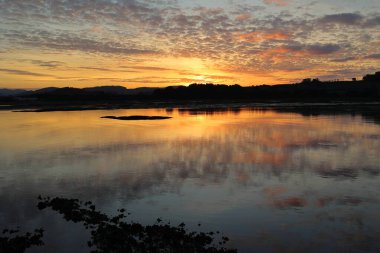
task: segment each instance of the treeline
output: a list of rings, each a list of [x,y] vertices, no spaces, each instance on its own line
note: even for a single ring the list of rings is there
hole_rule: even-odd
[[[318,80],[313,80],[309,82],[304,82],[296,84],[278,85],[271,86],[267,85],[244,87],[237,85],[224,85],[202,84],[192,84],[187,87],[168,87],[154,92],[152,96],[157,99],[247,99],[259,101],[266,100],[277,100],[290,99],[294,100],[317,99],[321,100],[332,99],[380,99],[380,80],[372,81],[352,81],[322,82]]]
[[[45,88],[40,90],[24,93],[14,96],[3,97],[0,101],[9,103],[14,102],[32,103],[39,102],[82,102],[87,101],[88,103],[105,102],[124,103],[130,101],[154,101],[191,100],[240,100],[261,101],[285,101],[289,100],[304,101],[349,100],[380,100],[380,71],[372,75],[365,75],[361,81],[354,79],[351,81],[329,81],[323,82],[317,79],[304,79],[301,83],[278,85],[266,85],[243,87],[239,85],[211,84],[192,84],[188,86],[172,86],[164,88],[145,88],[144,92],[140,92],[125,89],[124,87],[108,86],[81,89],[77,88]]]

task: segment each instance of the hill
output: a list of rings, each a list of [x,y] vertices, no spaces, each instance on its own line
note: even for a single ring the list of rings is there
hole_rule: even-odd
[[[104,86],[84,88],[78,88],[66,87],[62,88],[50,87],[32,91],[25,91],[17,90],[12,93],[9,89],[5,93],[8,98],[3,97],[2,101],[19,101],[50,102],[56,102],[69,104],[73,102],[80,103],[87,101],[94,103],[117,101],[117,103],[125,103],[129,101],[166,101],[199,100],[223,100],[219,102],[227,102],[233,100],[248,100],[251,102],[271,102],[300,101],[304,102],[327,101],[345,100],[343,101],[373,100],[380,101],[380,71],[370,75],[364,75],[363,80],[341,81],[328,81],[323,82],[317,79],[306,78],[301,83],[278,85],[266,85],[243,87],[237,84],[232,85],[220,84],[199,84],[195,83],[188,86],[171,86],[164,88],[153,88],[145,87],[133,89],[128,89],[121,86]]]
[[[22,89],[9,89],[3,88],[1,89],[0,90],[0,96],[13,96],[18,95],[29,91]]]

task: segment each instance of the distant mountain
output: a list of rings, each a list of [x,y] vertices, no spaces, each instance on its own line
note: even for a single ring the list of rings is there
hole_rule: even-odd
[[[120,86],[101,86],[97,87],[82,88],[66,87],[60,88],[54,87],[50,87],[32,91],[25,92],[18,95],[17,97],[22,100],[25,99],[31,99],[57,101],[84,101],[86,100],[91,101],[114,100],[120,99],[127,95],[127,88]]]
[[[59,95],[70,95],[74,94],[79,95],[79,94],[84,95],[88,93],[88,95],[92,96],[96,94],[99,95],[103,94],[108,96],[111,95],[149,95],[153,94],[155,90],[163,88],[153,87],[141,87],[133,89],[128,89],[123,86],[98,86],[96,87],[76,88],[66,87],[62,88],[54,87],[48,87],[35,90],[11,89],[0,89],[0,96],[17,96],[28,97],[39,96],[37,97],[52,95],[56,96]]]
[[[32,91],[33,94],[42,94],[49,93],[56,90],[61,89],[57,87],[47,87],[45,88],[44,88]]]
[[[95,92],[111,94],[118,95],[124,95],[128,94],[128,89],[122,86],[97,86],[99,87],[95,87],[83,88],[84,91]]]
[[[47,88],[43,88],[36,90],[26,90],[23,92],[16,94],[16,96],[23,97],[28,97],[36,95],[45,94],[49,93],[60,88],[55,87],[45,87]]]
[[[100,86],[96,87],[83,88],[84,91],[98,92],[117,95],[149,95],[153,94],[154,91],[161,88],[155,87],[141,87],[133,89],[127,89],[126,87],[120,86]]]
[[[128,89],[122,86],[99,86],[95,87],[80,88],[64,87],[65,88],[50,87],[44,88],[33,91],[25,91],[22,93],[16,94],[23,97],[55,98],[71,98],[75,97],[92,98],[108,98],[113,96],[118,97],[128,95],[152,95],[156,90],[161,88],[149,87],[142,87],[134,89]]]
[[[83,89],[68,87],[60,88],[56,88],[52,87],[50,88],[46,88],[34,91],[34,93],[28,94],[23,94],[23,97],[32,97],[42,99],[55,100],[68,99],[70,100],[75,99],[81,99],[92,98],[96,96],[100,97],[104,94],[103,93],[99,93],[93,92],[86,91]]]
[[[3,88],[5,89],[0,89],[0,96],[14,96],[19,95],[23,93],[28,92],[27,90],[19,89],[9,89]]]
[[[91,97],[89,98],[99,97],[99,98],[103,97],[116,96],[127,95],[128,89],[122,86],[101,86],[97,87],[80,88],[66,87],[61,88],[55,87],[49,87],[36,90],[32,91],[25,91],[16,95],[23,97],[28,97],[49,98],[78,98],[82,97],[84,98]]]

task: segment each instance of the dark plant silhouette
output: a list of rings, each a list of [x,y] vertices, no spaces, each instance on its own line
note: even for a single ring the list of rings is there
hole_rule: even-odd
[[[43,235],[43,229],[36,229],[33,233],[29,233],[29,232],[23,235],[19,235],[19,230],[16,230],[4,229],[1,236],[0,237],[0,253],[22,253],[27,249],[33,246],[39,246],[43,245],[42,239]]]
[[[38,205],[39,210],[49,208],[62,214],[67,221],[80,222],[91,231],[91,239],[87,245],[95,250],[91,251],[95,253],[105,252],[109,253],[128,252],[173,252],[195,253],[238,252],[223,247],[229,238],[221,236],[221,240],[215,244],[215,240],[214,236],[220,232],[208,232],[210,233],[196,232],[188,232],[185,228],[185,224],[182,223],[177,226],[172,226],[169,224],[163,224],[161,220],[157,218],[157,223],[153,225],[147,226],[132,222],[130,223],[124,220],[128,215],[124,209],[118,210],[118,215],[111,217],[96,210],[95,206],[90,202],[82,202],[77,199],[55,198],[40,198]]]

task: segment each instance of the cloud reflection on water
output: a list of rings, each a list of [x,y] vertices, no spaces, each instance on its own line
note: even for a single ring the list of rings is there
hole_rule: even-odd
[[[289,247],[302,243],[320,233],[330,237],[333,232],[340,242],[335,244],[327,238],[320,238],[322,247],[332,248],[350,245],[353,233],[344,234],[353,214],[365,225],[367,230],[355,235],[365,236],[374,231],[380,231],[375,222],[380,218],[374,214],[379,210],[378,186],[380,141],[377,137],[380,129],[379,125],[364,121],[362,117],[343,115],[306,117],[296,113],[239,109],[208,112],[179,110],[169,111],[173,119],[163,122],[108,122],[98,118],[106,112],[98,111],[42,113],[44,114],[1,112],[3,118],[9,120],[1,124],[0,165],[2,173],[0,199],[0,224],[17,224],[26,222],[29,226],[44,223],[35,207],[35,196],[40,194],[65,196],[93,200],[103,209],[112,210],[114,206],[130,208],[136,219],[147,221],[154,216],[196,222],[206,220],[210,225],[226,231],[242,251],[262,247],[263,252],[270,251],[268,245],[281,245],[285,241],[289,241]],[[249,235],[262,233],[272,235],[267,244],[250,240],[240,245],[238,241]],[[119,115],[143,114],[150,115],[166,115],[166,110],[149,110],[137,111],[122,110],[112,112]],[[285,232],[277,232],[279,222],[286,227]],[[365,242],[372,247],[380,247],[375,241],[368,242],[367,236]],[[305,239],[290,236],[306,232]],[[50,217],[50,224],[59,222]],[[329,231],[327,226],[333,226],[334,231]],[[326,228],[320,227],[319,222],[325,224]]]

